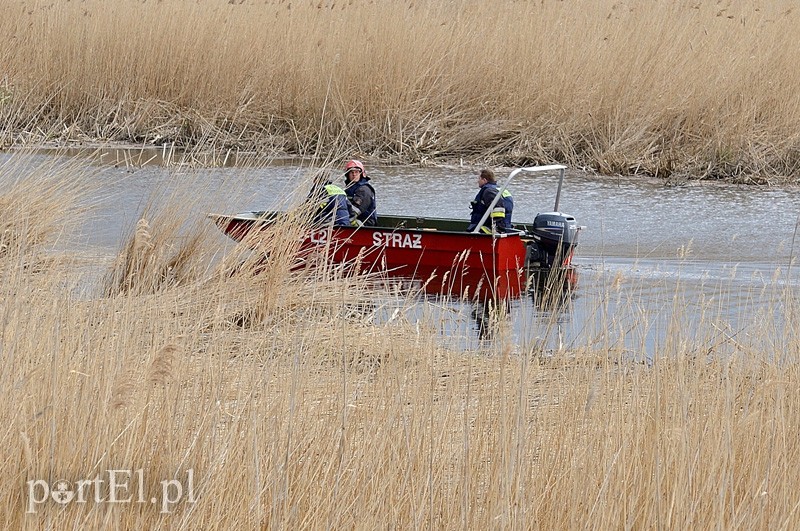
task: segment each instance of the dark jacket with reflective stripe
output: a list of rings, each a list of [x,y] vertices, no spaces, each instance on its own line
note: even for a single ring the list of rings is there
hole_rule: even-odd
[[[334,225],[339,226],[350,226],[350,206],[345,191],[338,186],[333,184],[328,184],[323,187],[319,187],[312,191],[311,199],[318,202],[316,212],[314,216],[313,222],[318,223],[329,223],[332,217]]]
[[[509,229],[514,228],[511,221],[514,204],[512,193],[507,189],[502,192],[502,200],[504,204],[505,212],[505,229]]]
[[[475,198],[471,203],[472,213],[469,225],[467,231],[473,231],[499,191],[496,183],[485,183],[480,189]],[[512,228],[511,220],[513,208],[513,197],[509,191],[505,190],[495,205],[495,208],[505,208],[504,218],[500,219],[495,218],[496,227],[501,231]],[[485,219],[484,226],[491,228],[492,224],[492,219],[491,215]]]
[[[377,224],[377,211],[375,191],[373,187],[368,182],[367,178],[362,177],[359,181],[354,182],[348,185],[345,190],[358,220],[365,225],[372,226]]]

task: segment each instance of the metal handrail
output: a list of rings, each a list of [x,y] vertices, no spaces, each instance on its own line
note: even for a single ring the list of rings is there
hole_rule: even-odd
[[[554,211],[558,211],[560,196],[566,168],[566,166],[560,165],[543,165],[545,166],[526,167],[518,168],[512,171],[503,186],[498,192],[477,225],[471,233],[478,233],[495,206],[500,199],[503,193],[507,188],[511,181],[518,173],[523,171],[528,172],[542,172],[547,171],[560,170],[560,175],[557,193],[555,202]]]

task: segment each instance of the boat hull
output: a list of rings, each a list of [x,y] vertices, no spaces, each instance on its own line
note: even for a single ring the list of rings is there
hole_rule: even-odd
[[[305,259],[314,254],[322,254],[335,263],[350,264],[362,271],[382,274],[390,278],[409,279],[419,283],[426,292],[473,298],[507,298],[517,296],[526,289],[526,247],[522,232],[490,235],[464,232],[465,222],[460,220],[390,217],[383,217],[379,227],[322,227],[309,230],[300,247],[300,253]],[[216,223],[225,234],[238,241],[248,238],[257,238],[261,230],[274,222],[275,214],[254,212],[228,216],[213,216]]]

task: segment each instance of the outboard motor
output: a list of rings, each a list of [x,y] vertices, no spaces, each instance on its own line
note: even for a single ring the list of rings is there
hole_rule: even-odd
[[[526,264],[529,270],[548,270],[554,267],[558,268],[569,266],[577,243],[579,228],[574,217],[560,212],[541,213],[536,216],[532,225],[526,227]]]

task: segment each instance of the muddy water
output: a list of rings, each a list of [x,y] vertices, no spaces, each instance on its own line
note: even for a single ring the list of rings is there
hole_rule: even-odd
[[[697,337],[699,342],[719,345],[755,331],[765,311],[781,323],[780,307],[788,290],[796,290],[800,281],[790,262],[800,243],[793,241],[800,211],[800,194],[797,190],[744,187],[702,183],[673,187],[641,179],[599,178],[570,170],[560,196],[560,211],[572,214],[583,228],[575,261],[578,288],[561,296],[557,308],[544,304],[537,293],[512,302],[507,311],[494,312],[487,326],[484,310],[467,304],[424,301],[405,312],[404,318],[432,322],[442,330],[442,341],[459,348],[481,348],[492,342],[507,341],[520,351],[582,347],[615,349],[635,357],[653,357],[679,335]],[[221,168],[199,170],[180,166],[116,164],[101,171],[103,193],[97,209],[84,227],[80,244],[98,256],[110,256],[121,245],[124,235],[151,200],[180,192],[186,209],[199,219],[209,212],[229,212],[281,208],[304,194],[307,169],[287,162],[261,169]],[[368,168],[378,195],[379,213],[468,219],[468,205],[477,190],[474,168],[376,167]],[[515,201],[514,220],[531,221],[537,213],[553,210],[558,177],[520,173],[510,185]],[[397,317],[391,305],[386,305],[380,319]],[[498,172],[502,184],[509,172]]]

